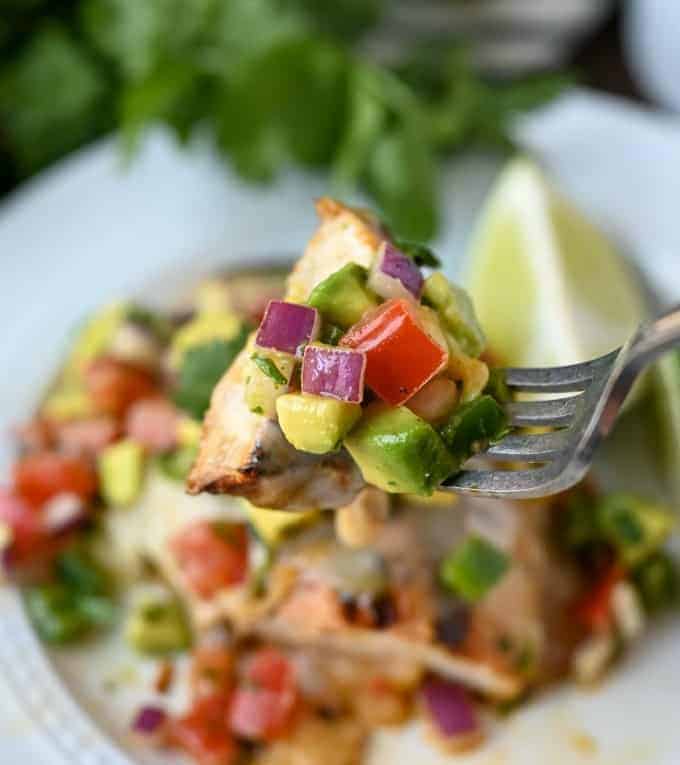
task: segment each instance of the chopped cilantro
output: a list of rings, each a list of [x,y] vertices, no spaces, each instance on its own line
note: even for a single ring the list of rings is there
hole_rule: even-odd
[[[261,371],[278,385],[285,385],[289,382],[280,371],[274,362],[265,356],[255,353],[251,355],[251,359]]]
[[[419,266],[425,266],[434,268],[438,268],[442,265],[440,260],[429,247],[423,244],[397,239],[394,244],[402,253],[411,259]]]
[[[245,344],[247,337],[247,330],[243,327],[238,335],[230,340],[213,340],[187,350],[183,357],[174,394],[174,400],[177,406],[196,419],[201,419],[209,406],[212,392],[222,375],[226,371]]]
[[[330,323],[326,323],[323,327],[321,335],[321,341],[328,345],[337,346],[344,332],[340,327]]]

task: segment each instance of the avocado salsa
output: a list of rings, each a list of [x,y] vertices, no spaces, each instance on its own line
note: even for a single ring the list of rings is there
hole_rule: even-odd
[[[271,300],[256,334],[245,380],[245,399],[251,413],[277,420],[286,440],[298,450],[319,455],[346,448],[367,483],[387,492],[430,496],[445,479],[459,471],[466,460],[508,432],[501,405],[485,391],[489,378],[488,368],[478,357],[484,349],[484,337],[468,295],[438,271],[425,278],[418,264],[385,234],[368,267],[350,261],[315,285],[305,302]],[[431,254],[428,263],[439,263]]]

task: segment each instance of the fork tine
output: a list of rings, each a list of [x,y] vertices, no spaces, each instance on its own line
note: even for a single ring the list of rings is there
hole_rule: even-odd
[[[565,451],[569,445],[571,433],[566,430],[536,435],[526,434],[512,434],[507,436],[498,443],[490,447],[483,455],[489,457],[524,462],[543,462],[554,458]]]
[[[458,493],[488,496],[527,497],[536,496],[537,491],[552,474],[549,468],[541,467],[540,468],[512,471],[486,470],[464,470],[442,485],[443,489]]]
[[[609,368],[618,355],[619,349],[592,361],[560,367],[534,368],[508,368],[505,372],[505,380],[508,386],[524,391],[549,393],[556,392],[574,392],[583,391],[598,374]]]
[[[581,399],[580,395],[563,398],[535,401],[527,401],[511,402],[506,405],[505,410],[511,425],[522,427],[543,426],[563,427],[569,425],[574,417]]]

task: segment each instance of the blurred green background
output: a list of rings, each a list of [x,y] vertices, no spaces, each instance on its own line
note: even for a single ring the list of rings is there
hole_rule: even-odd
[[[512,150],[507,128],[512,116],[552,99],[573,78],[599,85],[603,59],[614,90],[623,82],[616,50],[616,15],[584,41],[569,66],[569,72],[541,72],[495,81],[476,74],[464,40],[443,38],[425,47],[405,45],[389,65],[365,54],[364,41],[384,19],[386,3],[379,0],[113,0],[0,0],[0,194],[74,149],[118,128],[123,151],[131,154],[147,125],[162,121],[184,142],[197,130],[211,130],[226,160],[245,178],[263,184],[287,166],[319,167],[329,173],[332,190],[340,193],[360,186],[372,196],[387,220],[409,239],[428,239],[437,229],[437,167],[441,158],[471,147]]]

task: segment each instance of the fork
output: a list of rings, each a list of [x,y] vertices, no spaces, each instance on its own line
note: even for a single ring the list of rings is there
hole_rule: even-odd
[[[505,405],[511,426],[551,428],[550,432],[532,433],[511,432],[481,454],[487,460],[530,464],[516,469],[467,469],[444,482],[441,489],[461,494],[513,499],[544,497],[567,489],[582,479],[590,467],[597,446],[611,431],[627,396],[642,371],[657,358],[680,344],[680,304],[652,322],[640,325],[624,346],[604,356],[587,362],[554,368],[509,368],[504,370],[504,379],[513,394],[532,393],[532,400],[513,401]],[[538,399],[541,394],[552,394],[550,398]]]

